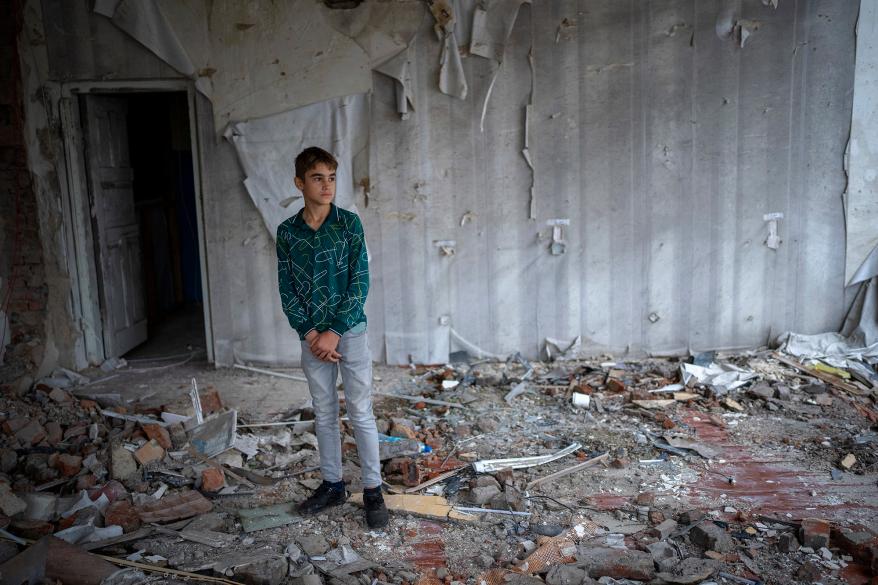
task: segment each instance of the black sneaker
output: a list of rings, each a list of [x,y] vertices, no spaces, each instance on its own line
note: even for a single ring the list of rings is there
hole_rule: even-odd
[[[388,523],[389,515],[383,499],[380,487],[373,490],[365,489],[363,495],[363,499],[367,523],[370,528],[375,529],[383,528]]]
[[[299,512],[306,515],[316,514],[328,507],[339,505],[345,502],[348,494],[344,486],[337,487],[330,483],[324,481],[309,497],[297,506]]]

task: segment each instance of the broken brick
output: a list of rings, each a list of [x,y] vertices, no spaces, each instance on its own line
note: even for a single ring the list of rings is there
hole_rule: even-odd
[[[650,506],[654,503],[655,499],[655,494],[652,492],[643,492],[638,494],[635,498],[635,503],[639,506]]]
[[[777,547],[780,552],[787,553],[796,552],[799,548],[799,542],[795,535],[791,532],[785,532],[780,535],[777,542]]]
[[[201,472],[201,490],[210,493],[219,492],[225,485],[225,479],[224,474],[218,467],[208,467]]]
[[[15,494],[13,493],[9,484],[5,482],[0,482],[0,512],[7,516],[11,517],[19,513],[24,512],[27,508],[27,504]]]
[[[72,477],[79,473],[82,466],[82,457],[76,455],[62,454],[55,461],[53,467],[59,471],[63,477]]]
[[[46,438],[46,433],[44,428],[35,420],[30,420],[26,425],[18,430],[15,434],[16,438],[24,445],[36,445]]]
[[[811,583],[820,582],[822,575],[822,570],[819,565],[812,561],[807,561],[801,565],[795,575],[800,581],[807,583]]]
[[[577,565],[585,569],[594,580],[603,577],[609,577],[613,579],[629,579],[641,581],[649,581],[656,575],[652,555],[646,552],[635,550],[624,550],[600,547],[581,549],[576,552]]]
[[[799,538],[803,546],[817,550],[828,545],[831,525],[825,520],[813,518],[802,519],[799,531]]]
[[[150,440],[134,452],[134,457],[140,465],[146,465],[155,461],[161,460],[165,454],[164,450],[156,440]]]
[[[655,525],[660,524],[666,520],[664,513],[658,510],[650,510],[648,514],[648,519],[651,524]]]
[[[123,480],[133,475],[137,472],[137,465],[132,454],[121,445],[114,445],[111,450],[111,471],[113,479]]]
[[[4,473],[10,473],[16,467],[18,460],[18,454],[12,449],[0,448],[0,470]]]
[[[867,556],[869,547],[878,544],[878,537],[867,531],[857,531],[842,527],[831,531],[831,538],[834,545],[856,558],[865,561]]]
[[[124,533],[132,532],[138,529],[141,524],[140,516],[131,504],[125,500],[120,500],[110,504],[104,511],[104,522],[106,526],[117,525],[122,527]]]
[[[82,408],[90,412],[97,411],[99,407],[98,406],[97,402],[87,399],[80,399],[79,403]]]
[[[224,405],[218,391],[212,385],[208,385],[205,389],[199,390],[199,397],[202,411],[204,415],[215,413],[224,410]]]
[[[411,422],[401,419],[393,419],[390,435],[396,437],[412,439],[417,439],[417,434]]]
[[[695,509],[691,509],[683,512],[678,515],[678,521],[683,524],[693,524],[698,522],[703,519],[705,515],[703,511]]]
[[[16,519],[11,522],[9,528],[10,532],[26,539],[37,540],[44,536],[52,534],[55,531],[54,526],[51,522],[35,520]]]
[[[191,517],[211,511],[212,503],[203,496],[200,492],[192,490],[187,490],[171,495],[167,495],[159,500],[148,502],[136,508],[142,522],[167,522]]]
[[[67,403],[72,401],[72,397],[65,391],[59,388],[53,388],[49,394],[49,398],[59,403]]]
[[[3,422],[3,429],[6,434],[13,435],[26,426],[31,422],[28,418],[20,417],[16,418],[9,419]]]
[[[690,541],[706,550],[711,550],[723,553],[731,551],[734,547],[734,543],[730,535],[722,528],[717,525],[713,522],[708,520],[695,525],[690,532]]]
[[[51,446],[55,446],[63,440],[63,431],[61,425],[55,421],[50,421],[45,426],[46,435],[46,440]]]
[[[672,519],[667,519],[650,529],[649,534],[661,540],[667,539],[678,526],[677,522]]]
[[[146,424],[142,426],[144,432],[149,439],[157,441],[163,449],[168,450],[172,448],[172,442],[169,433],[163,426],[156,424]]]
[[[608,392],[616,393],[620,393],[625,392],[626,388],[625,384],[622,381],[615,378],[610,378],[606,384],[606,388]]]

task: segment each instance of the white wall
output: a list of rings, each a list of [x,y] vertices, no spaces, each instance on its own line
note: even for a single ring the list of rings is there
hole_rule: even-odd
[[[845,311],[844,149],[850,128],[857,2],[781,0],[776,11],[756,0],[733,3],[736,18],[759,23],[744,47],[717,34],[718,15],[728,3],[717,0],[621,1],[615,0],[539,0],[521,9],[480,133],[481,104],[490,79],[491,63],[475,56],[463,59],[470,90],[466,101],[443,95],[436,88],[440,47],[426,18],[412,46],[416,108],[410,120],[399,120],[392,80],[373,73],[369,205],[358,201],[373,254],[371,294],[367,305],[374,358],[394,362],[441,362],[452,348],[443,315],[460,334],[489,352],[537,354],[545,337],[570,338],[582,334],[586,351],[642,354],[756,346],[786,329],[806,333],[837,329]],[[217,364],[243,360],[288,364],[297,361],[297,345],[278,304],[273,242],[242,185],[242,175],[230,144],[217,140],[209,101],[199,98],[208,268]],[[51,80],[178,76],[103,17],[89,13],[89,1],[44,0]],[[536,80],[530,147],[536,170],[535,220],[528,218],[531,173],[523,157],[524,107],[530,96],[531,70],[526,56],[533,42]],[[549,255],[546,219],[569,218],[564,256]],[[773,250],[762,244],[769,232],[763,214],[782,211],[780,248]],[[455,256],[441,257],[434,240],[457,240]],[[576,23],[556,38],[562,18]],[[467,211],[474,219],[460,226]]]

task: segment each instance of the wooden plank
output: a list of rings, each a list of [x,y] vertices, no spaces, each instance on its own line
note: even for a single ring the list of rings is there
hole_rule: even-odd
[[[406,494],[386,494],[383,499],[389,511],[410,513],[414,515],[440,520],[457,520],[467,522],[473,522],[477,520],[477,516],[457,511],[449,504],[445,498],[439,496]],[[352,494],[349,501],[358,505],[363,505],[363,493]]]
[[[526,490],[530,490],[543,482],[556,479],[595,465],[607,459],[609,455],[608,452],[568,468],[541,478],[539,478],[531,482],[526,486]]]
[[[773,357],[782,363],[805,373],[813,377],[821,380],[835,387],[855,395],[862,395],[863,391],[851,384],[847,383],[833,375],[810,368],[793,360],[787,358],[774,351]]]

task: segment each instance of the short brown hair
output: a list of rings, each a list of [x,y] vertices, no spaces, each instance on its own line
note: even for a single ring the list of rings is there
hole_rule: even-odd
[[[320,163],[324,164],[332,170],[336,170],[338,166],[338,161],[331,153],[318,147],[312,146],[302,151],[295,159],[295,168],[296,176],[304,181],[306,173]]]

